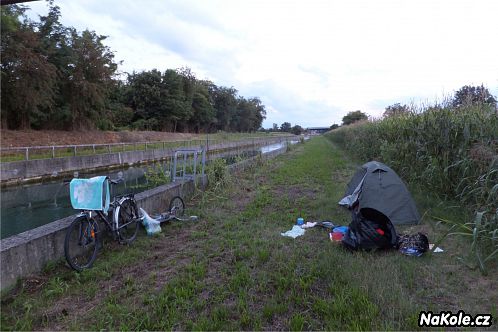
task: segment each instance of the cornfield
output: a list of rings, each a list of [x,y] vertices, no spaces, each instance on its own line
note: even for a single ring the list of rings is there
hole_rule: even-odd
[[[476,218],[468,223],[452,226],[458,228],[452,234],[467,234],[473,237],[472,250],[478,258],[478,266],[485,272],[484,263],[498,255],[498,115],[495,107],[483,104],[475,104],[457,108],[449,106],[433,106],[422,109],[413,109],[408,113],[372,121],[368,121],[342,127],[328,133],[327,137],[340,146],[355,158],[362,161],[379,160],[389,165],[404,179],[410,182],[419,184],[431,191],[448,198],[459,200],[462,205],[474,210]]]

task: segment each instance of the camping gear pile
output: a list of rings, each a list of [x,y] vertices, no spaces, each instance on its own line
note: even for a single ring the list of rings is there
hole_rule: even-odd
[[[370,161],[358,169],[348,184],[344,197],[339,201],[339,205],[346,207],[351,211],[352,220],[349,226],[336,226],[332,221],[310,222],[304,223],[303,218],[299,218],[297,223],[290,231],[280,234],[294,238],[304,234],[304,229],[320,226],[330,231],[329,235],[332,242],[340,243],[345,247],[351,250],[397,249],[403,254],[417,257],[429,250],[429,242],[426,235],[419,233],[412,235],[404,235],[398,236],[394,225],[400,225],[419,224],[420,216],[412,197],[406,186],[396,172],[386,165],[377,161]]]
[[[348,208],[352,214],[352,221],[342,240],[342,244],[347,248],[354,250],[362,249],[364,250],[398,248],[400,244],[394,225],[409,224],[417,224],[421,219],[411,195],[403,182],[396,172],[384,164],[377,161],[372,161],[363,165],[354,175],[347,187],[344,198],[338,203]],[[411,252],[410,242],[401,242],[405,253]],[[417,252],[423,252],[418,242],[412,240],[411,244],[417,243],[417,247],[412,248]]]
[[[280,234],[283,236],[287,236],[288,237],[295,238],[304,234],[306,229],[313,228],[316,226],[322,227],[323,228],[330,232],[329,234],[332,241],[338,242],[341,241],[348,229],[348,226],[337,226],[332,222],[328,220],[324,221],[313,222],[309,221],[305,223],[303,218],[298,218],[297,223],[293,226],[291,230]]]

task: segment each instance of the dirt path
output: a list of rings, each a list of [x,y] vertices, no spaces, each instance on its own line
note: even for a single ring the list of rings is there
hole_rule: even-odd
[[[122,131],[118,132],[112,131],[66,131],[44,130],[40,131],[30,130],[1,130],[1,139],[0,143],[1,147],[15,147],[36,146],[59,145],[86,144],[96,144],[130,142],[159,141],[188,139],[199,136],[198,134],[182,133],[157,132],[153,131]]]

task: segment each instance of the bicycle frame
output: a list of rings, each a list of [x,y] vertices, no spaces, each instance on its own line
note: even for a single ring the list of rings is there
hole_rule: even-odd
[[[94,214],[99,217],[99,219],[103,221],[108,231],[112,233],[115,238],[119,230],[136,221],[132,220],[129,222],[118,227],[117,220],[118,219],[114,216],[114,212],[117,207],[120,206],[120,200],[123,198],[127,198],[134,199],[134,194],[128,194],[126,195],[122,195],[114,197],[112,203],[111,201],[109,212],[108,210],[107,216],[103,211],[97,210],[83,210],[77,215],[80,216],[84,215],[89,220],[95,220]]]

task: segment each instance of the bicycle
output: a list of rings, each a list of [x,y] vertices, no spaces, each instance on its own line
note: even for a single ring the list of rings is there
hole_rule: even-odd
[[[185,206],[183,199],[179,196],[174,196],[170,201],[169,207],[168,211],[159,215],[158,219],[162,222],[168,222],[172,220],[178,220],[182,221],[183,219],[182,218],[184,214]]]
[[[194,221],[198,220],[198,217],[192,215],[188,217],[184,218],[185,205],[183,199],[179,196],[175,196],[170,200],[169,209],[167,212],[161,214],[154,218],[161,223],[168,222],[173,220],[180,221]]]
[[[144,209],[140,208],[140,212],[142,217],[142,222],[148,235],[152,235],[161,232],[161,223],[164,223],[172,221],[195,221],[199,218],[196,216],[183,217],[185,208],[184,200],[179,196],[174,196],[170,201],[169,207],[168,211],[151,217]]]
[[[116,185],[122,180],[111,180],[103,175],[89,179],[73,179],[70,183],[70,195],[72,207],[81,211],[72,222],[66,232],[64,246],[65,259],[71,267],[78,272],[91,267],[96,258],[98,249],[102,247],[102,232],[99,225],[104,225],[113,238],[122,244],[131,244],[137,236],[140,218],[134,194],[116,195],[110,203],[110,185]]]
[[[170,201],[168,211],[154,216],[149,216],[146,211],[141,208],[140,210],[144,226],[150,223],[155,224],[159,224],[170,221],[174,220],[179,221],[190,221],[199,219],[197,216],[190,216],[187,218],[183,217],[185,209],[185,205],[183,199],[179,196],[174,196]]]

